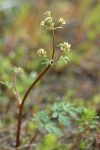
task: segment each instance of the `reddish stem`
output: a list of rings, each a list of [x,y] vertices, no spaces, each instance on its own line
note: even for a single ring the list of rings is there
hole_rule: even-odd
[[[44,74],[48,71],[51,66],[50,63],[47,67],[38,77],[32,84],[29,88],[25,94],[21,104],[19,107],[19,111],[18,120],[17,132],[16,141],[16,146],[17,148],[20,144],[20,133],[21,125],[22,115],[24,103],[28,95],[37,82],[42,78]]]
[[[20,137],[21,125],[22,117],[23,107],[26,99],[32,89],[36,84],[45,74],[45,73],[50,69],[51,65],[50,63],[45,69],[37,78],[31,85],[26,92],[20,105],[19,106],[18,122],[17,128],[16,143],[16,147],[19,147],[20,145]],[[52,61],[54,59],[55,49],[55,34],[53,29],[53,46],[52,57]]]
[[[53,35],[53,48],[52,57],[52,61],[54,59],[55,49],[55,34],[54,30],[52,31]]]

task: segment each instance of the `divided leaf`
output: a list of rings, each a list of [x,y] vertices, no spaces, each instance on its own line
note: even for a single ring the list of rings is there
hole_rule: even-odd
[[[70,117],[65,116],[60,114],[58,118],[59,123],[64,125],[65,126],[71,127],[69,126],[71,126],[71,122],[69,118]]]
[[[45,127],[46,131],[50,133],[54,133],[55,134],[59,137],[63,136],[63,134],[60,128],[56,127],[56,125],[52,122],[48,123],[45,125]]]

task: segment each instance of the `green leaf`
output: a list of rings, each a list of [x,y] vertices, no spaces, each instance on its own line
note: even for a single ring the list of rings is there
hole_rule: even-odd
[[[58,105],[59,104],[55,103],[54,104],[51,108],[53,111],[57,111]]]
[[[39,129],[41,131],[42,131],[44,127],[45,126],[41,123],[40,122]]]
[[[59,137],[63,136],[63,133],[60,128],[54,127],[53,125],[52,129],[55,134]]]
[[[88,126],[90,127],[88,128],[92,129],[96,128],[96,125],[92,125],[94,124]]]
[[[83,127],[81,127],[79,128],[80,132],[82,132],[86,129]]]
[[[67,57],[69,56],[61,56],[59,62],[64,61],[67,65],[67,61],[71,60]]]
[[[71,60],[66,56],[63,58],[69,61]]]
[[[51,65],[52,65],[52,61],[48,59],[44,59],[42,63],[42,65],[46,65],[46,66],[50,64]]]
[[[63,134],[60,128],[56,127],[56,125],[54,123],[50,122],[51,123],[47,123],[45,126],[46,131],[50,133],[54,133],[55,134],[59,137],[63,136]]]
[[[69,118],[70,117],[64,116],[60,114],[58,119],[59,123],[63,124],[65,126],[69,126],[70,127],[71,126],[71,122]]]
[[[57,112],[54,112],[52,115],[53,118],[57,118],[58,114]]]
[[[75,118],[76,118],[76,112],[72,110],[70,110],[68,111],[71,116]]]
[[[67,62],[65,58],[66,57],[61,56],[61,60],[63,60],[67,65]]]
[[[8,88],[12,88],[13,87],[13,83],[8,81],[2,82],[4,81],[0,81],[0,83],[8,87]]]
[[[47,112],[45,111],[41,111],[36,114],[34,116],[32,120],[35,121],[39,121],[39,120],[43,122],[44,123],[46,123],[50,121],[50,118]]]

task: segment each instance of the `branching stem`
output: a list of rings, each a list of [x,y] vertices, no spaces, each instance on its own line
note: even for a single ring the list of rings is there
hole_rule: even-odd
[[[21,125],[22,117],[23,107],[26,100],[29,94],[32,89],[36,84],[45,74],[51,67],[51,64],[49,64],[45,69],[36,79],[31,85],[26,92],[24,96],[20,105],[19,106],[18,122],[17,128],[16,141],[16,147],[19,147],[20,145],[20,137]],[[55,49],[55,34],[53,29],[53,44],[52,57],[52,61],[54,59]]]

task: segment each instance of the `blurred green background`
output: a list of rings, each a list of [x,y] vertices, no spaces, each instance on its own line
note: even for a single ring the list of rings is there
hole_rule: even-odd
[[[0,0],[0,63],[0,81],[4,81],[13,82],[13,76],[11,73],[11,68],[15,66],[23,68],[25,72],[17,79],[17,85],[22,98],[26,90],[31,83],[44,68],[45,67],[41,65],[41,61],[37,54],[37,49],[43,48],[49,51],[52,49],[52,34],[40,28],[40,23],[44,17],[44,11],[50,10],[55,19],[62,17],[66,20],[67,24],[61,29],[56,32],[56,43],[65,41],[70,43],[72,47],[70,53],[70,61],[67,65],[63,64],[54,66],[43,79],[43,80],[39,82],[31,93],[26,102],[25,109],[25,116],[26,118],[32,114],[39,109],[47,107],[50,104],[56,101],[62,101],[63,98],[66,102],[75,103],[75,105],[82,105],[95,108],[100,115],[100,1],[98,0],[34,0]],[[17,113],[17,103],[12,91],[0,83],[0,107],[1,127],[11,126],[11,122],[16,122],[15,120]]]

